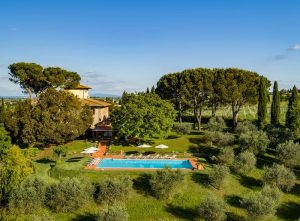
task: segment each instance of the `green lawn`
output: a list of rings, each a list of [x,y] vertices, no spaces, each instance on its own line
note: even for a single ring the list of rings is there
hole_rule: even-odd
[[[180,155],[191,153],[195,147],[196,148],[200,142],[200,136],[201,136],[199,132],[194,132],[190,135],[184,135],[180,136],[176,135],[171,135],[167,138],[163,139],[153,138],[147,138],[144,143],[150,144],[153,147],[149,148],[139,148],[135,145],[128,145],[112,144],[109,150],[110,153],[113,153],[118,154],[122,152],[120,151],[127,153],[125,154],[138,153],[152,152],[165,153],[176,153]],[[170,148],[164,149],[158,149],[154,147],[160,144],[163,144],[168,146]]]
[[[168,201],[158,200],[151,196],[141,187],[135,182],[134,188],[126,204],[130,219],[134,221],[146,220],[192,220],[196,218],[196,214],[197,208],[204,196],[210,191],[222,197],[226,200],[228,206],[227,211],[228,220],[235,221],[241,221],[245,220],[246,212],[239,204],[240,198],[252,191],[258,191],[261,187],[261,183],[262,169],[256,169],[246,177],[242,177],[231,174],[223,188],[217,191],[207,183],[207,176],[211,165],[208,164],[205,171],[200,172],[194,171],[186,172],[185,180],[180,187],[180,191],[172,200]],[[98,182],[109,177],[119,177],[125,175],[130,176],[133,180],[138,180],[141,175],[145,173],[152,173],[154,172],[136,171],[88,171],[83,169],[89,158],[78,154],[81,150],[93,144],[87,141],[75,141],[67,145],[69,149],[68,155],[61,160],[54,168],[50,168],[51,160],[44,159],[52,159],[52,152],[46,149],[47,153],[39,153],[41,158],[36,160],[35,164],[36,168],[34,176],[38,176],[49,182],[54,182],[61,178],[68,176],[82,177],[93,182]],[[201,152],[203,148],[211,148],[200,144],[199,134],[192,134],[170,139],[160,140],[153,139],[154,145],[162,143],[170,146],[170,148],[159,150],[152,148],[141,150],[135,147],[112,146],[111,152],[126,151],[149,151],[149,149],[155,151],[172,151],[181,153],[186,152],[192,152],[194,148],[199,147]],[[298,179],[296,188],[290,193],[284,193],[281,202],[277,215],[279,220],[294,220],[300,216],[300,182]],[[94,216],[100,208],[95,203],[84,206],[79,210],[72,213],[60,213],[56,214],[48,211],[54,219],[59,221],[78,220],[94,220]],[[26,220],[24,216],[18,216],[19,220]]]

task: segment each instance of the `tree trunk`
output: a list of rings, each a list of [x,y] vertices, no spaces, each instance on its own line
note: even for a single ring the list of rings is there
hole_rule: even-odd
[[[196,129],[198,120],[197,119],[197,109],[195,101],[194,100],[194,105],[193,109],[194,115],[194,129]]]
[[[215,117],[216,116],[216,112],[217,106],[215,102],[213,102],[212,105],[212,117]]]
[[[27,88],[25,89],[29,96],[29,99],[32,100],[32,93],[30,89]]]
[[[197,118],[198,128],[199,132],[201,130],[201,126],[202,114],[202,104],[198,109],[197,114]]]
[[[179,114],[179,122],[181,126],[182,123],[182,104],[180,100],[178,104]]]
[[[232,117],[233,115],[232,122],[232,129],[234,130],[236,129],[238,116],[239,108],[237,102],[238,101],[236,101],[232,103]]]

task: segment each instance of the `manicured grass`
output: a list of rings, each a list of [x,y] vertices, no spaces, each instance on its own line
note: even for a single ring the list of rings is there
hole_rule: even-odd
[[[153,138],[147,138],[144,143],[150,144],[153,147],[149,148],[138,148],[137,146],[133,145],[125,145],[125,146],[118,144],[114,144],[110,146],[109,152],[118,154],[122,152],[120,151],[127,153],[125,154],[138,153],[154,152],[161,153],[181,153],[181,155],[185,153],[191,153],[193,149],[197,147],[200,142],[200,138],[201,136],[199,132],[195,132],[191,135],[184,135],[180,136],[176,135],[171,135],[167,138],[163,139]],[[154,147],[160,144],[163,144],[168,146],[170,148],[164,149],[159,149]]]

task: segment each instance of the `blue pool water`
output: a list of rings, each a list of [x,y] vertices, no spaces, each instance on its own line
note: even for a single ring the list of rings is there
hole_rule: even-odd
[[[171,168],[186,169],[192,169],[192,166],[189,160],[156,160],[136,159],[116,159],[104,158],[97,166],[97,168],[126,168],[147,169],[161,169],[167,167]]]

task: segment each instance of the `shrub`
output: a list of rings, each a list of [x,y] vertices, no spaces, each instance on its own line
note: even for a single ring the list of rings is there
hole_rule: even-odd
[[[290,169],[286,168],[282,165],[280,165],[274,164],[272,167],[268,168],[265,169],[265,172],[262,179],[264,183],[272,187],[276,187],[282,190],[289,191],[294,187],[296,181],[296,177],[295,175]]]
[[[244,175],[245,175],[252,171],[255,167],[256,163],[256,159],[255,155],[252,152],[248,151],[244,151],[246,152],[241,152],[235,159],[233,166],[234,170],[238,173]]]
[[[249,150],[256,154],[265,152],[265,151],[268,146],[270,142],[266,133],[262,131],[249,131],[239,135],[238,141],[241,146],[241,149],[244,150]]]
[[[275,148],[279,143],[283,143],[287,141],[288,140],[293,140],[293,135],[291,131],[287,128],[283,126],[280,126],[268,125],[265,129],[266,132],[270,141],[270,145],[268,145],[272,148]]]
[[[207,196],[206,196],[200,205],[198,209],[198,213],[200,217],[207,221],[222,221],[226,219],[225,208],[226,210],[226,205],[223,199],[219,198],[211,194]]]
[[[132,187],[132,182],[130,178],[128,177],[122,177],[118,179],[108,179],[96,186],[96,190],[95,199],[97,203],[104,203],[109,205],[113,205],[117,203],[121,202],[128,198],[130,192]]]
[[[128,219],[128,214],[125,208],[124,207],[116,206],[110,206],[105,210],[101,210],[97,218],[98,221],[127,221]]]
[[[249,121],[244,121],[239,123],[238,124],[235,130],[235,132],[238,134],[240,134],[248,132],[256,132],[258,129],[257,128],[254,124]]]
[[[168,168],[166,168],[161,170],[157,170],[151,177],[149,181],[150,186],[153,193],[156,198],[161,199],[168,199],[172,197],[176,192],[177,188],[184,179],[184,174],[179,170],[173,171]]]
[[[280,195],[281,195],[279,190],[275,188],[270,188],[269,186],[265,186],[260,192],[256,192],[252,193],[246,197],[241,200],[241,204],[245,207],[250,217],[254,220],[261,220],[265,217],[269,215],[274,215],[278,207],[280,199]]]
[[[37,178],[36,178],[32,180],[28,179],[21,185],[13,191],[9,198],[9,207],[10,211],[15,211],[13,210],[23,213],[32,213],[36,210],[43,207],[43,205],[45,198],[45,191],[46,187],[44,182]]]
[[[294,167],[300,165],[300,145],[297,143],[292,142],[294,141],[288,141],[284,143],[278,145],[277,149],[278,153],[277,152],[277,157],[281,163],[288,167]]]
[[[228,133],[224,133],[217,131],[213,132],[206,132],[204,136],[203,137],[204,142],[208,143],[212,143],[218,146],[229,146],[233,144],[235,139],[233,135]]]
[[[192,129],[192,124],[186,123],[181,123],[183,124],[177,123],[173,125],[173,131],[179,134],[183,134],[182,135],[186,134],[190,134]]]
[[[234,152],[233,148],[229,147],[224,147],[226,148],[222,148],[217,158],[217,159],[219,163],[224,165],[227,166],[231,166],[233,164],[234,160]]]
[[[226,124],[223,118],[221,117],[214,117],[210,118],[207,124],[207,130],[210,131],[222,131],[226,128]]]
[[[213,169],[212,170],[209,174],[209,180],[212,186],[213,186],[218,189],[224,184],[225,180],[229,173],[229,171],[228,167],[221,165],[213,165]]]
[[[69,211],[75,210],[90,202],[92,198],[93,193],[93,189],[90,183],[80,179],[74,178],[65,178],[60,182],[56,184],[49,186],[46,190],[46,198],[45,202],[48,207],[54,211],[67,212],[71,212]]]
[[[64,146],[57,146],[53,151],[56,156],[57,156],[60,161],[62,157],[62,156],[66,156],[67,152],[67,148]]]

